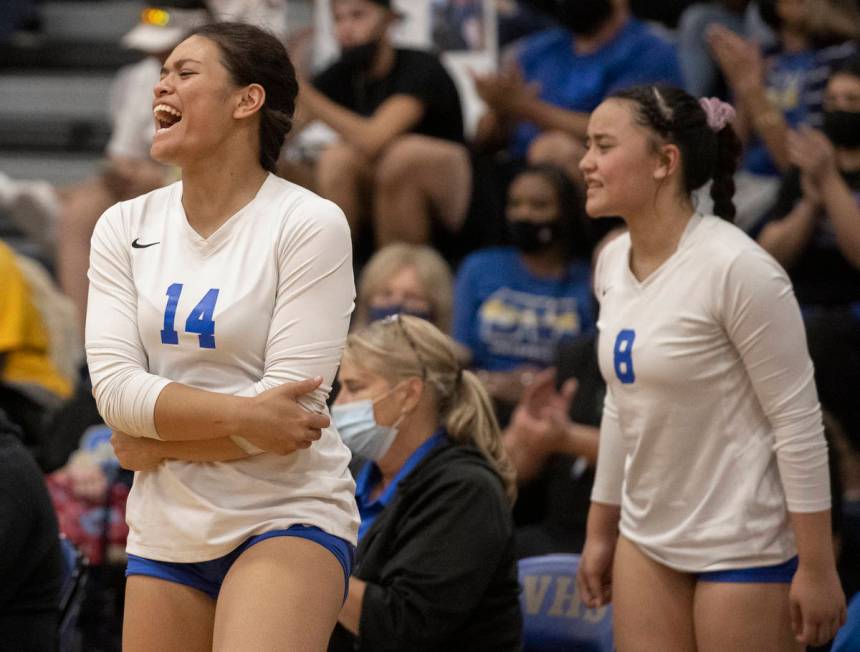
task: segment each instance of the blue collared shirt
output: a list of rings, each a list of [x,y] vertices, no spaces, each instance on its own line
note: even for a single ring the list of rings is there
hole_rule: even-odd
[[[410,455],[386,488],[375,500],[371,500],[371,494],[382,478],[381,472],[376,463],[369,461],[362,468],[358,475],[356,482],[356,500],[361,520],[358,533],[359,541],[393,498],[398,485],[431,451],[445,440],[446,436],[444,429],[439,429]]]

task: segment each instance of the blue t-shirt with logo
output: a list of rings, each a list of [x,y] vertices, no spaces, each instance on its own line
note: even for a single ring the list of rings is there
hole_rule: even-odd
[[[537,82],[540,87],[539,96],[542,101],[567,110],[590,113],[613,91],[638,84],[664,82],[681,86],[682,80],[675,47],[644,23],[635,19],[629,19],[611,41],[593,53],[579,54],[574,51],[575,38],[569,30],[558,28],[543,31],[527,40],[519,56],[519,63],[526,82]],[[520,123],[516,128],[510,147],[512,154],[524,157],[530,143],[541,130],[533,123]]]
[[[526,268],[518,251],[513,246],[480,250],[466,258],[458,271],[455,288],[453,337],[472,351],[474,368],[492,371],[506,371],[525,365],[544,367],[551,365],[557,347],[563,340],[570,340],[591,331],[594,326],[594,305],[592,296],[590,267],[587,263],[578,261],[570,263],[565,274],[558,278],[537,277]]]

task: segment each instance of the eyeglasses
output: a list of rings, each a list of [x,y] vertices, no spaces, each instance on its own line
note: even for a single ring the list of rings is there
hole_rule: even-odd
[[[382,321],[385,324],[396,323],[398,326],[401,333],[407,341],[417,360],[421,369],[421,378],[426,381],[427,377],[427,370],[423,360],[413,339],[407,331],[399,313],[384,318]]]

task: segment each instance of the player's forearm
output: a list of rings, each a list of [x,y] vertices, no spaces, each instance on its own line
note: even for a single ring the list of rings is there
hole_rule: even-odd
[[[860,207],[851,191],[839,173],[835,170],[823,178],[821,184],[821,192],[827,215],[835,231],[837,245],[841,253],[851,264],[860,270]]]
[[[801,199],[792,211],[784,218],[769,223],[762,231],[758,238],[759,244],[781,264],[785,269],[789,269],[795,264],[807,245],[814,231],[815,225],[815,216],[817,209],[812,203],[805,199]]]
[[[243,430],[242,426],[249,407],[250,399],[242,397],[227,395],[194,388],[178,383],[169,383],[160,393],[155,405],[155,426],[160,439],[164,441],[180,441],[213,440],[242,434]]]
[[[586,535],[589,538],[600,539],[605,540],[617,538],[619,530],[618,526],[620,518],[620,505],[615,505],[599,502],[592,500],[587,518]]]
[[[789,512],[790,521],[794,532],[800,565],[811,568],[833,568],[835,564],[831,525],[831,510],[806,513],[794,512]]]
[[[156,449],[163,459],[170,459],[194,462],[210,462],[229,461],[246,458],[250,455],[241,448],[230,438],[223,437],[218,439],[189,441],[161,441],[153,440]]]

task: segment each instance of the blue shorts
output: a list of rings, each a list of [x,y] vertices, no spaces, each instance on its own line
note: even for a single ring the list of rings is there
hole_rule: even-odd
[[[779,565],[706,572],[697,574],[697,581],[714,582],[753,583],[791,583],[798,566],[798,557],[796,556]]]
[[[345,540],[325,532],[317,527],[304,525],[293,525],[287,529],[275,530],[252,536],[230,553],[216,559],[194,563],[181,563],[153,560],[129,554],[125,576],[140,575],[154,577],[195,588],[216,599],[227,573],[239,555],[253,545],[269,538],[284,536],[291,536],[303,538],[316,542],[331,552],[339,562],[344,572],[344,601],[348,590],[348,582],[354,561],[355,548]]]

